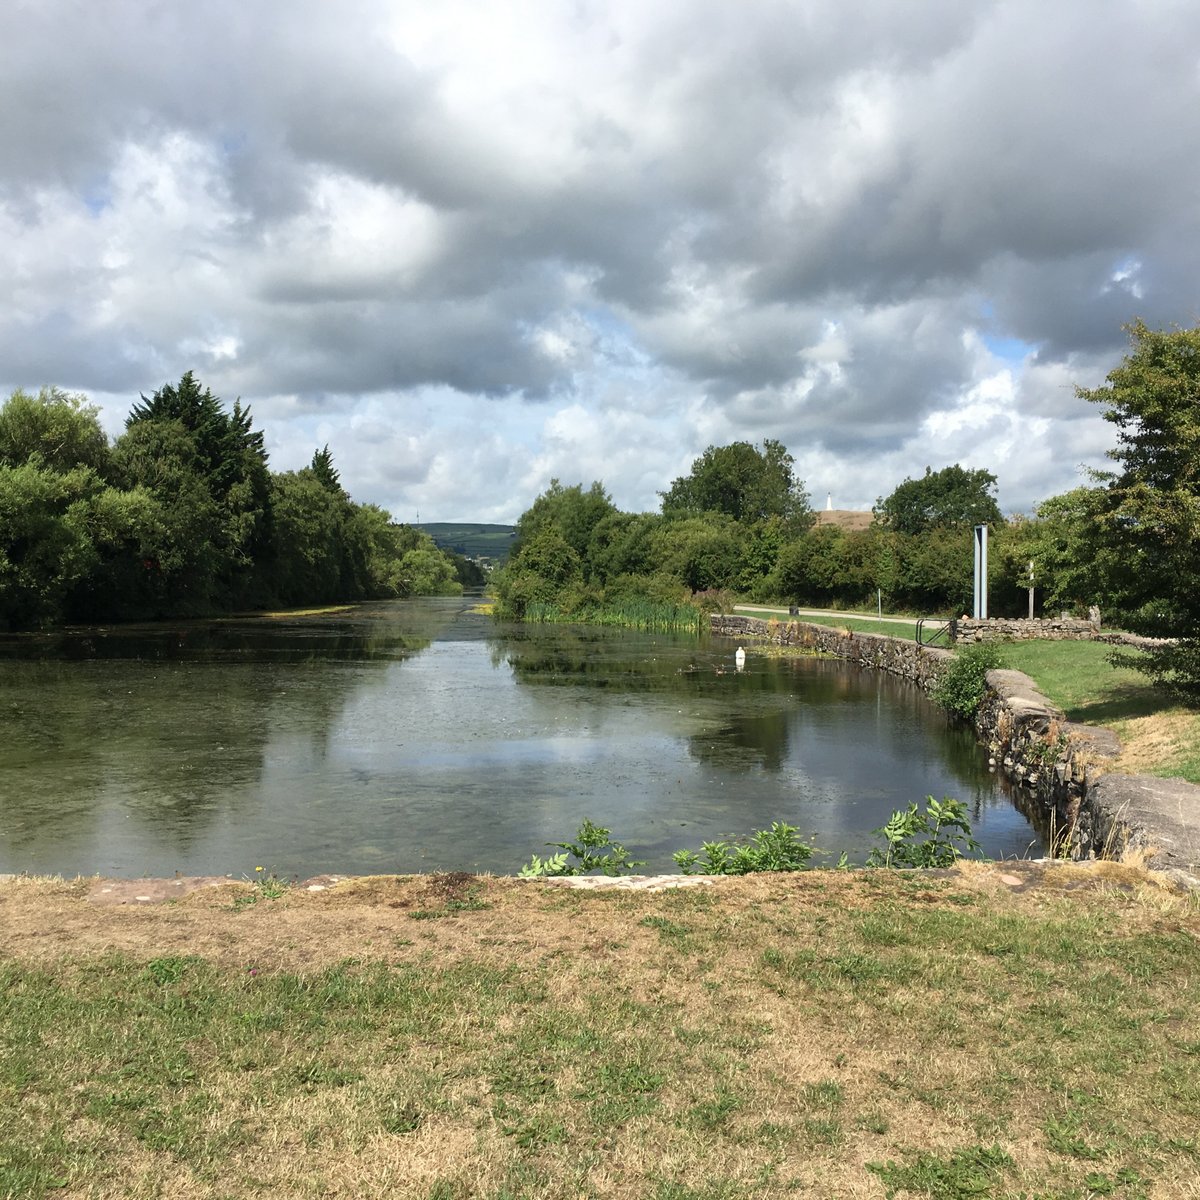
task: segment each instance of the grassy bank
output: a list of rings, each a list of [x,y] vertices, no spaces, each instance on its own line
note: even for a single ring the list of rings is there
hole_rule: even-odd
[[[670,1200],[789,1196],[1084,1197],[1196,1197],[1200,1166],[1200,1029],[1200,914],[1195,903],[1117,865],[974,864],[938,878],[898,871],[753,876],[675,892],[588,891],[465,876],[349,881],[319,895],[231,886],[161,906],[99,908],[84,897],[86,886],[22,880],[0,886],[0,1196],[177,1197],[653,1197]]]
[[[1074,721],[1111,728],[1122,741],[1123,753],[1115,769],[1126,772],[1178,777],[1200,784],[1200,712],[1150,684],[1145,676],[1129,668],[1113,666],[1107,659],[1114,648],[1100,643],[1067,641],[1035,641],[1006,644],[1002,650],[1004,664],[1031,676],[1045,695]]]

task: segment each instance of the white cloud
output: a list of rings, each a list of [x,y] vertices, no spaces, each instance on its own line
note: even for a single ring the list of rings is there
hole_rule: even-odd
[[[219,395],[252,403],[278,468],[299,467],[326,441],[354,495],[431,518],[515,517],[554,475],[569,483],[601,478],[622,507],[647,507],[708,443],[780,437],[816,495],[863,507],[910,475],[958,461],[996,472],[1005,506],[1021,508],[1076,483],[1079,463],[1100,463],[1112,433],[1072,388],[1099,382],[1126,348],[1119,326],[1137,315],[1158,326],[1200,320],[1200,160],[1195,123],[1178,117],[1200,103],[1200,10],[1175,3],[1157,20],[1133,0],[979,3],[746,5],[524,0],[496,4],[294,0],[165,7],[151,20],[134,0],[91,6],[50,0],[0,10],[0,386],[57,384],[93,395],[115,433],[135,398],[194,368]]]

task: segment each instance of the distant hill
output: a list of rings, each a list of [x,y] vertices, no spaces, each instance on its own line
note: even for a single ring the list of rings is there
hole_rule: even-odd
[[[515,534],[515,526],[502,524],[470,523],[444,523],[421,523],[415,527],[429,535],[440,548],[450,550],[470,559],[488,559],[497,564],[506,560]]]
[[[820,510],[816,512],[816,525],[835,525],[848,531],[864,530],[870,527],[874,514],[870,511],[848,510]]]

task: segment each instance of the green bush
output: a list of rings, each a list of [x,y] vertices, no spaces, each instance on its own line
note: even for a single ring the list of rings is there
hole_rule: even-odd
[[[885,848],[872,850],[866,862],[869,867],[950,867],[966,853],[977,853],[981,847],[973,837],[965,806],[961,801],[946,797],[940,802],[927,795],[925,813],[919,813],[917,803],[911,803],[906,810],[896,810],[885,825],[871,832],[885,839]]]
[[[627,873],[645,862],[630,859],[627,851],[621,844],[610,841],[610,830],[596,825],[585,818],[578,831],[574,842],[546,843],[551,846],[559,848],[560,852],[543,859],[534,854],[530,862],[520,870],[519,877],[528,878],[581,875],[596,869],[609,877]]]
[[[1002,654],[999,647],[990,643],[979,643],[957,650],[950,666],[931,691],[932,699],[950,712],[968,719],[974,715],[984,696],[987,672],[1002,665]]]
[[[748,842],[731,844],[723,841],[704,842],[701,851],[679,850],[672,856],[684,874],[739,875],[755,872],[797,871],[804,869],[812,855],[814,849],[799,839],[795,828],[781,822],[774,822],[769,830],[754,832]]]

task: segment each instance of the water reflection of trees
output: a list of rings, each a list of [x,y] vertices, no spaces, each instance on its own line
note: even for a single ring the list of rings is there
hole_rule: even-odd
[[[561,626],[536,626],[525,632],[512,632],[490,640],[489,649],[493,666],[508,665],[518,682],[547,686],[574,686],[612,688],[629,691],[668,691],[685,689],[677,649],[672,643],[647,640],[627,632],[599,628],[592,630]]]
[[[259,656],[278,662],[309,662],[343,658],[358,661],[395,660],[427,647],[430,638],[420,638],[382,622],[293,621],[280,623],[261,618],[246,621],[200,622],[62,630],[35,636],[12,635],[0,639],[0,661],[38,660],[70,662],[111,661],[193,662],[251,660]]]
[[[77,845],[100,818],[101,810],[117,807],[136,823],[158,829],[181,849],[216,818],[236,821],[240,807],[258,802],[267,746],[280,735],[300,740],[319,755],[350,699],[368,678],[424,648],[429,642],[387,621],[329,622],[193,622],[137,628],[76,630],[45,637],[4,639],[0,653],[0,832],[8,869],[23,869],[22,854],[61,838]]]
[[[959,781],[963,801],[978,803],[995,793],[978,745],[969,729],[953,726],[912,683],[879,672],[820,657],[758,658],[744,675],[735,674],[724,644],[707,646],[687,638],[674,639],[562,626],[527,626],[491,640],[490,651],[494,665],[508,664],[518,681],[530,685],[610,688],[629,692],[662,692],[687,698],[704,713],[703,728],[689,737],[689,752],[698,761],[738,770],[753,766],[778,772],[789,759],[790,741],[821,730],[819,751],[810,743],[803,751],[804,763],[833,783],[853,773],[857,760],[935,763]]]
[[[780,770],[787,757],[789,741],[789,713],[781,711],[745,716],[732,716],[724,725],[689,738],[688,752],[698,760],[712,765],[742,771],[749,765],[757,765],[772,771]]]

